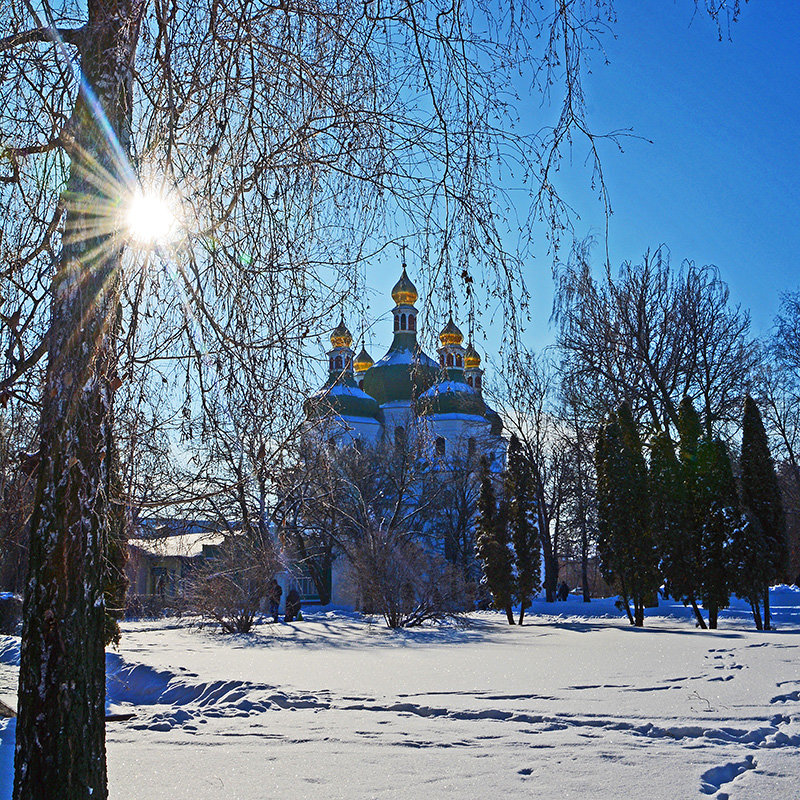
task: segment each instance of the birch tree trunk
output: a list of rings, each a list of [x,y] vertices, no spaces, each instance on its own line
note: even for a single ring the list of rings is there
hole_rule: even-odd
[[[71,120],[61,138],[72,160],[63,200],[67,210],[60,264],[52,283],[47,373],[41,421],[40,463],[35,508],[31,523],[28,585],[25,601],[16,738],[14,800],[106,798],[104,611],[103,591],[112,453],[113,392],[117,383],[114,341],[119,322],[119,275],[122,247],[113,225],[97,224],[117,202],[126,179],[131,123],[132,68],[144,3],[140,0],[90,0],[79,47],[83,80]]]

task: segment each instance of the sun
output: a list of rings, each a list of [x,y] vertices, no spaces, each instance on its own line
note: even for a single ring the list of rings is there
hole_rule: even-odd
[[[154,247],[172,242],[178,234],[178,222],[173,205],[164,193],[144,188],[136,188],[126,205],[124,219],[126,232],[132,242],[142,247]]]

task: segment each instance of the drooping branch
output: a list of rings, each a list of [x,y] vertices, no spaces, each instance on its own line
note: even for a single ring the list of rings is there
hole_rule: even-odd
[[[83,46],[86,30],[85,25],[77,28],[54,28],[45,26],[24,31],[0,38],[0,52],[4,52],[23,45],[36,42],[50,43],[59,42],[74,46],[81,50]]]

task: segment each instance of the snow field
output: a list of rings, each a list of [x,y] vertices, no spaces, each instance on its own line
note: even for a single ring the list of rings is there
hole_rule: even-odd
[[[650,612],[645,630],[631,629],[610,602],[537,604],[523,627],[509,627],[500,613],[475,613],[468,627],[450,626],[393,632],[348,612],[308,610],[305,623],[260,626],[254,635],[229,637],[169,621],[126,623],[120,650],[107,655],[109,708],[113,712],[134,711],[134,718],[107,723],[110,796],[113,800],[228,798],[407,798],[538,797],[789,800],[800,797],[800,591],[781,586],[772,592],[778,630],[759,634],[740,604],[723,616],[719,631],[699,631],[683,608],[666,603]],[[10,798],[14,722],[0,722],[0,798]],[[0,643],[0,671],[19,656],[11,637]]]

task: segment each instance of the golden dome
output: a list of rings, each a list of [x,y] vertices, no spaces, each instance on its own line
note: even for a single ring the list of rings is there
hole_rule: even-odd
[[[362,373],[369,369],[374,364],[373,360],[363,347],[361,351],[353,362],[353,366],[356,373]]]
[[[449,321],[439,335],[439,339],[442,346],[455,345],[460,345],[463,340],[463,335],[450,317]]]
[[[349,348],[352,343],[352,336],[345,324],[343,316],[339,324],[336,328],[335,328],[330,337],[331,345],[335,348],[342,347]]]
[[[404,265],[402,274],[399,280],[392,289],[392,297],[397,305],[413,305],[418,298],[418,294],[416,288],[408,277]]]
[[[481,364],[481,358],[470,342],[466,350],[464,364],[467,369],[479,368]]]

